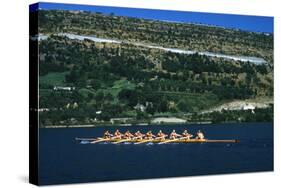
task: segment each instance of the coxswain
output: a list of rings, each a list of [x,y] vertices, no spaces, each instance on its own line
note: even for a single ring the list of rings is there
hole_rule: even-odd
[[[108,139],[112,137],[113,136],[108,130],[106,131],[105,131],[104,135],[104,139]]]
[[[170,137],[169,135],[170,139],[177,139],[175,138],[182,136],[178,134],[177,134],[175,130],[174,130],[170,133]]]
[[[131,131],[127,130],[124,134],[124,136],[123,134],[124,139],[130,139],[134,137],[134,135],[129,132]]]
[[[204,140],[205,137],[202,131],[200,130],[198,130],[197,134],[196,139],[203,140]]]
[[[117,139],[121,139],[122,137],[122,133],[117,129],[114,134],[114,138]]]
[[[146,134],[145,138],[148,139],[152,139],[156,137],[157,136],[153,135],[152,131],[148,131]]]
[[[165,139],[168,135],[166,135],[166,134],[161,131],[163,130],[159,130],[158,135],[157,133],[157,138],[158,136],[159,140],[164,141]]]
[[[187,138],[185,139],[190,140],[190,138],[194,137],[193,136],[192,134],[188,133],[187,129],[186,131],[185,129],[182,134],[182,138]]]

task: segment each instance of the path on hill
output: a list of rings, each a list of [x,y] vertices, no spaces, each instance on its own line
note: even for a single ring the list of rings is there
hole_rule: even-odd
[[[59,33],[56,35],[60,36],[64,36],[70,38],[68,39],[77,40],[85,40],[85,39],[101,43],[114,43],[119,44],[124,43],[139,46],[153,49],[157,49],[165,51],[174,53],[187,54],[189,55],[198,53],[200,55],[205,55],[205,56],[221,58],[230,60],[246,62],[257,64],[257,65],[267,63],[263,58],[247,56],[229,55],[217,53],[210,52],[204,51],[206,52],[201,52],[190,50],[172,48],[168,48],[160,46],[146,44],[144,43],[133,42],[129,41],[114,39],[101,38],[94,36],[90,36],[80,35],[69,33]],[[41,40],[45,40],[49,37],[47,35],[39,34],[38,38],[36,38],[40,41]],[[36,39],[33,36],[32,39]]]

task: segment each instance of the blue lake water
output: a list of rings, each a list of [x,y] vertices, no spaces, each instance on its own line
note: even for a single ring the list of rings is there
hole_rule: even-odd
[[[242,124],[199,125],[170,125],[146,126],[118,127],[120,131],[130,130],[132,132],[139,130],[143,132],[151,130],[155,133],[161,129],[164,132],[169,133],[174,129],[180,133],[186,128],[193,134],[200,128],[208,139],[239,139],[240,143],[195,143],[183,144],[173,143],[160,145],[151,143],[136,145],[127,143],[119,144],[104,143],[94,144],[81,144],[75,140],[75,137],[95,137],[102,136],[104,130],[115,131],[116,127],[78,128],[39,129],[39,183],[43,185],[52,184],[78,183],[104,181],[167,177],[214,174],[248,172],[269,171],[273,170],[273,123],[246,123]]]

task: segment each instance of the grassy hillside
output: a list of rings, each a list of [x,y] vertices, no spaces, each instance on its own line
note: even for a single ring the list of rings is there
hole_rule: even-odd
[[[89,35],[95,35],[100,37],[142,42],[153,44],[160,44],[169,47],[173,47],[201,51],[220,52],[218,53],[241,55],[262,57],[266,59],[269,63],[273,63],[273,35],[268,35],[237,30],[226,29],[218,27],[212,27],[200,25],[178,23],[164,22],[160,21],[139,19],[135,18],[100,14],[101,13],[79,12],[81,13],[66,11],[45,11],[41,10],[39,14],[39,33],[50,33],[65,32]]]
[[[241,100],[257,100],[261,101],[266,98],[273,98],[272,36],[248,32],[187,24],[181,24],[129,18],[83,12],[77,13],[66,11],[39,11],[40,33],[49,35],[47,39],[39,41],[40,61],[40,108],[46,108],[50,110],[40,113],[41,125],[80,124],[108,124],[111,118],[130,118],[132,123],[150,122],[154,117],[163,116],[174,116],[186,119],[190,121],[219,120],[224,120],[219,114],[203,115],[197,115],[203,111],[230,101]],[[196,54],[183,54],[170,52],[160,49],[154,49],[129,43],[104,43],[87,40],[78,40],[56,35],[63,32],[92,35],[113,39],[144,42],[148,44],[157,44],[163,46],[238,55],[256,56],[264,58],[269,62],[264,64],[257,64]],[[241,120],[248,121],[258,119],[251,113]],[[237,116],[242,114],[224,113],[238,121]],[[272,114],[271,110],[259,112]],[[54,90],[54,86],[61,86],[59,90]],[[273,115],[268,115],[266,120]]]

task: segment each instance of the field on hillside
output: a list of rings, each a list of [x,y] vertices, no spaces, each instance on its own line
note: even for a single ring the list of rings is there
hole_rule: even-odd
[[[117,16],[98,13],[44,10],[39,12],[39,30],[41,38],[38,40],[39,44],[40,108],[47,109],[40,113],[40,123],[42,127],[49,125],[96,124],[110,124],[112,119],[128,119],[128,123],[150,123],[155,117],[177,117],[191,122],[250,121],[270,121],[273,117],[273,101],[264,99],[273,99],[273,35],[192,24],[174,23]],[[215,110],[220,106],[235,101],[251,101],[251,99],[267,105],[261,109],[256,109],[256,114],[250,111],[243,111],[243,104],[238,111],[229,110],[228,112]]]

